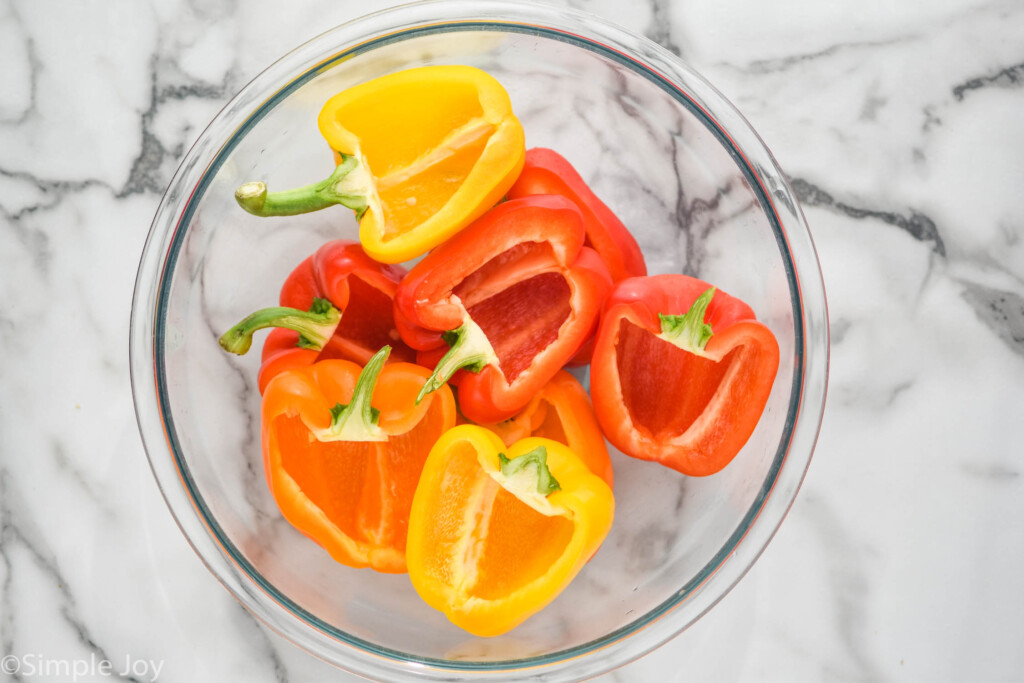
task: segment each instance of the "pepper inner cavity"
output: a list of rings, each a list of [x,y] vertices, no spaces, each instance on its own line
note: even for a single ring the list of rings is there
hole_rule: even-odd
[[[563,275],[551,270],[555,261],[554,253],[549,242],[522,242],[497,255],[462,280],[452,291],[460,299],[472,319],[484,333],[498,357],[500,368],[509,384],[530,365],[534,356],[557,339],[561,327],[571,315],[571,290]]]
[[[380,189],[378,195],[384,215],[385,239],[402,234],[406,229],[423,223],[443,208],[462,185],[482,155],[490,137],[490,133],[459,141],[460,146],[438,151],[436,158],[429,160],[431,165],[416,169],[402,182]]]
[[[557,272],[547,272],[522,280],[467,308],[467,312],[487,337],[499,360],[500,368],[506,380],[511,383],[530,366],[535,357],[558,338],[559,330],[571,314],[571,291],[564,276]]]
[[[281,415],[274,419],[282,468],[316,507],[323,511],[332,524],[355,541],[394,547],[401,551],[405,550],[409,511],[422,468],[432,446],[445,430],[440,402],[433,402],[421,420],[407,433],[390,436],[386,445],[379,442],[318,441],[309,437],[309,430],[299,416]]]
[[[282,467],[314,505],[324,512],[332,524],[356,541],[369,542],[366,530],[379,524],[380,502],[365,494],[374,488],[373,479],[378,477],[376,465],[378,444],[367,442],[322,442],[309,439],[309,430],[298,416],[281,415],[274,419]]]
[[[482,599],[498,599],[508,595],[547,573],[564,553],[573,535],[573,522],[563,517],[543,515],[521,501],[513,494],[495,483],[488,522],[488,529],[483,535],[483,543],[475,574],[476,580],[469,593]]]
[[[475,166],[496,129],[486,120],[478,89],[471,83],[445,82],[441,88],[436,81],[407,82],[382,90],[375,90],[349,102],[335,113],[339,123],[359,140],[359,153],[376,179],[378,196],[384,216],[385,239],[393,238],[422,223],[446,205]],[[416,126],[409,126],[409,107],[411,102],[431,102],[415,111]]]
[[[458,592],[483,599],[500,599],[545,574],[564,553],[572,538],[574,528],[572,520],[558,516],[548,517],[537,512],[500,486],[480,465],[477,451],[466,442],[453,445],[454,451],[438,488],[437,519],[428,527],[424,546],[435,550],[424,567],[428,576],[454,587]]]
[[[362,349],[368,354],[367,358],[385,345],[391,345],[393,349],[392,358],[396,360],[411,360],[414,354],[397,336],[390,313],[392,301],[385,293],[353,275],[349,280],[350,295],[349,300],[333,338],[339,339],[352,346]]]
[[[399,83],[385,89],[366,92],[360,97],[349,101],[334,113],[338,123],[359,140],[361,155],[366,158],[374,177],[383,178],[413,165],[424,156],[424,150],[432,150],[451,137],[453,130],[460,129],[485,115],[477,88],[471,83],[446,83],[442,88],[434,81]],[[419,107],[415,113],[415,125],[410,125],[410,104],[414,102],[431,102],[430,106]]]
[[[707,407],[732,363],[739,357],[735,349],[719,362],[698,356],[677,347],[629,321],[625,320],[620,324],[616,346],[616,361],[623,399],[633,424],[647,430],[654,439],[670,438],[686,431]]]

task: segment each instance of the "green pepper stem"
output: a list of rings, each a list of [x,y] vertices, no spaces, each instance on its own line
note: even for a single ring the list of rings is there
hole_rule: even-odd
[[[446,383],[457,370],[464,368],[477,374],[487,365],[493,364],[498,367],[498,358],[482,329],[467,316],[462,326],[443,334],[445,340],[451,347],[438,363],[436,367],[421,389],[416,399],[417,406],[426,395],[436,390]]]
[[[309,311],[286,307],[272,307],[259,310],[245,318],[222,335],[219,340],[220,346],[228,352],[243,355],[250,349],[254,331],[270,327],[278,327],[290,329],[299,333],[298,346],[319,351],[333,335],[341,319],[341,313],[325,299],[315,298]]]
[[[658,336],[682,349],[686,350],[701,356],[707,344],[713,335],[712,326],[704,322],[707,308],[715,293],[715,287],[711,287],[703,293],[692,304],[685,315],[675,315],[659,314],[662,332]]]
[[[546,496],[556,490],[560,490],[561,486],[551,473],[546,462],[547,456],[546,446],[538,446],[537,448],[511,459],[503,453],[499,453],[500,469],[502,475],[510,479],[516,477],[529,478],[535,482],[536,489],[539,494]]]
[[[350,402],[346,405],[338,403],[330,410],[332,418],[331,426],[324,430],[314,430],[314,436],[320,441],[379,442],[388,440],[388,436],[379,425],[379,411],[371,406],[371,401],[378,378],[391,352],[391,346],[384,346],[367,362],[357,380]]]
[[[288,216],[316,211],[338,204],[355,210],[357,219],[361,219],[368,207],[368,198],[371,193],[371,178],[355,156],[342,154],[340,163],[328,178],[312,184],[293,189],[269,193],[266,184],[261,181],[247,182],[237,188],[235,197],[240,206],[249,213],[259,216]]]

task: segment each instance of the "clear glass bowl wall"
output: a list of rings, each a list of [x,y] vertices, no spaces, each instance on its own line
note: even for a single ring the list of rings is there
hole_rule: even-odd
[[[155,473],[180,525],[205,561],[232,592],[272,626],[323,657],[361,673],[471,669],[538,673],[536,668],[576,660],[577,672],[602,670],[653,647],[694,620],[724,594],[755,560],[788,509],[807,465],[820,420],[827,360],[827,327],[819,273],[807,229],[781,175],[749,127],[730,107],[723,111],[756,149],[744,151],[705,108],[724,104],[700,100],[718,95],[701,80],[689,91],[604,44],[538,26],[465,22],[410,28],[368,41],[295,73],[285,86],[261,98],[250,89],[228,106],[187,159],[160,209],[142,265],[133,318],[133,371],[140,422]],[[781,365],[764,416],[746,447],[729,467],[711,478],[687,478],[659,465],[633,460],[614,451],[616,522],[601,550],[567,590],[542,612],[506,636],[482,641],[461,631],[419,599],[406,578],[343,567],[282,519],[264,480],[259,425],[258,342],[245,358],[223,353],[216,337],[248,312],[276,303],[280,285],[294,266],[328,239],[358,237],[353,213],[340,207],[292,219],[257,219],[234,204],[233,191],[242,182],[259,178],[278,190],[326,177],[334,163],[315,123],[319,109],[330,96],[356,83],[412,66],[466,63],[486,70],[504,84],[527,134],[527,145],[551,147],[567,157],[638,238],[651,273],[684,273],[700,277],[747,301],[780,341]],[[639,631],[647,631],[640,641],[608,650]],[[579,660],[590,652],[600,661]]]

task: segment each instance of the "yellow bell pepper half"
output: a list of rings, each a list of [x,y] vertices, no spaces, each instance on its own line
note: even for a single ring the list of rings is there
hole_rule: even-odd
[[[354,209],[360,221],[360,240],[365,251],[378,262],[395,263],[415,258],[451,237],[501,200],[518,176],[524,164],[525,140],[523,129],[513,112],[508,94],[497,80],[481,70],[466,66],[428,66],[401,71],[354,86],[329,99],[318,116],[319,130],[335,152],[338,166],[328,179],[301,188],[268,194],[265,182],[245,183],[237,189],[236,198],[243,209],[260,216],[295,215],[338,204]]]
[[[445,614],[452,623],[477,636],[503,635],[543,608],[564,590],[602,543],[611,526],[614,514],[613,491],[566,446],[550,439],[531,437],[518,441],[507,449],[494,433],[483,427],[466,424],[449,429],[434,445],[426,462],[412,502],[406,550],[409,575],[416,592],[430,605]]]

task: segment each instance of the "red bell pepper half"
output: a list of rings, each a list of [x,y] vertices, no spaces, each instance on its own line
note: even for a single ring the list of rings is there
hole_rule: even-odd
[[[533,148],[526,152],[523,170],[507,194],[508,199],[544,194],[560,195],[572,200],[580,210],[583,217],[586,234],[585,245],[594,249],[605,263],[614,282],[630,277],[647,275],[647,271],[642,252],[633,236],[616,216],[590,189],[573,166],[563,157],[553,150],[542,148]]]
[[[585,246],[593,248],[605,263],[614,282],[630,277],[647,275],[647,271],[642,252],[633,236],[608,206],[603,203],[587,185],[573,166],[557,152],[546,148],[534,148],[526,151],[524,167],[517,180],[507,194],[509,199],[542,194],[562,195],[574,202],[583,215],[586,234]],[[580,351],[569,361],[568,365],[585,365],[591,361],[594,339],[592,334],[581,347]]]
[[[495,207],[445,244],[439,246],[414,267],[400,285],[395,298],[395,317],[399,332],[409,345],[420,350],[419,363],[437,367],[421,395],[440,386],[450,378],[458,386],[460,408],[465,416],[476,423],[494,423],[513,416],[571,359],[591,332],[612,283],[606,266],[594,250],[584,247],[585,232],[582,216],[574,203],[565,197],[543,195],[510,200]],[[461,367],[469,370],[452,377]]]
[[[697,279],[677,274],[625,279],[617,285],[607,301],[598,332],[591,369],[591,392],[596,416],[606,437],[623,452],[635,458],[656,461],[690,476],[703,476],[715,473],[727,465],[749,439],[766,405],[779,365],[779,349],[774,335],[755,316],[749,305]]]
[[[392,315],[393,299],[399,283],[406,272],[403,267],[378,263],[366,254],[357,241],[335,240],[325,244],[296,267],[287,278],[280,292],[280,307],[263,309],[249,316],[222,336],[220,342],[227,351],[243,354],[250,348],[252,335],[258,328],[275,327],[264,343],[258,384],[262,393],[270,379],[286,369],[307,365],[322,359],[347,359],[364,366],[381,347],[392,346],[391,360],[411,362],[416,354],[399,338]]]

